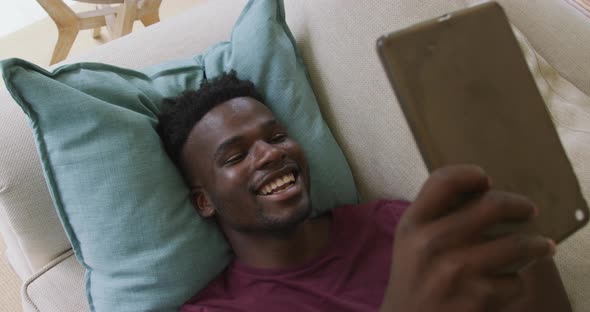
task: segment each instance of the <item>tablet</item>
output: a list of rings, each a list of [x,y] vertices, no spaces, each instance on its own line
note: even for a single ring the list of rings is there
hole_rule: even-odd
[[[589,218],[589,210],[575,174],[558,136],[551,118],[527,65],[503,9],[495,1],[447,14],[379,38],[377,42],[377,50],[426,165],[429,171],[452,164],[475,164],[481,166],[492,179],[494,188],[528,196],[540,209],[539,217],[518,229],[540,234],[560,242],[586,224]]]

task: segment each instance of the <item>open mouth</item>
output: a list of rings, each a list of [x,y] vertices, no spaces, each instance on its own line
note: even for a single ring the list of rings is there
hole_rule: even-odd
[[[297,175],[293,172],[291,172],[279,177],[268,183],[262,186],[258,191],[258,195],[266,196],[280,193],[292,187],[296,183],[297,179]]]

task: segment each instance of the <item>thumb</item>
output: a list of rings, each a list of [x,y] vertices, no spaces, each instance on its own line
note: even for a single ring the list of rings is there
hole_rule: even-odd
[[[490,188],[490,180],[481,167],[473,165],[454,165],[435,170],[426,181],[423,186],[412,206],[407,212],[406,217],[417,223],[425,223],[440,217],[448,213],[448,211],[462,201],[466,195],[483,192]]]

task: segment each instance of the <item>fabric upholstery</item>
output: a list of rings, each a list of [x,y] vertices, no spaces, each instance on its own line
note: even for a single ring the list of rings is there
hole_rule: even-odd
[[[377,59],[374,48],[375,39],[380,35],[418,21],[454,10],[474,1],[435,1],[418,5],[411,1],[383,1],[367,3],[335,1],[286,0],[287,20],[299,44],[320,101],[322,111],[352,165],[364,198],[393,197],[413,198],[420,183],[416,181],[427,177],[404,121],[400,126],[401,114]],[[551,95],[544,92],[545,99],[572,100],[585,96],[578,91],[563,91],[579,89],[590,95],[590,63],[586,53],[590,48],[590,20],[562,1],[549,0],[527,1],[500,0],[514,24],[525,34],[536,51],[535,57],[542,65],[546,60],[570,83],[554,74],[545,74],[545,82],[535,73],[537,83],[541,90],[562,90]],[[72,61],[88,60],[105,62],[131,68],[140,68],[174,58],[187,57],[222,39],[228,39],[231,28],[239,13],[238,4],[244,1],[215,0],[175,18],[155,25],[143,32],[136,32],[76,57]],[[587,294],[590,286],[586,277],[590,275],[588,257],[590,253],[588,227],[558,246],[557,262],[575,312],[590,312]],[[584,159],[590,159],[587,153],[588,143],[584,138],[589,123],[578,119],[587,117],[588,104],[574,105],[556,102],[551,111],[559,116],[558,129],[588,201],[588,176]],[[39,287],[32,299],[40,302],[42,296],[53,297],[52,287]],[[21,151],[34,151],[30,133],[26,129],[19,132],[30,141]],[[20,207],[32,211],[27,213],[44,215],[47,204],[37,207]],[[46,229],[60,226],[56,218],[46,224]],[[24,170],[22,174],[41,173],[38,168]],[[8,100],[5,93],[0,99],[0,110]],[[46,308],[41,311],[68,311],[64,309]],[[67,270],[75,269],[77,262],[67,265]],[[33,184],[44,186],[44,182],[38,180]],[[78,280],[83,281],[83,275],[79,272]],[[44,238],[40,232],[36,237]]]
[[[428,18],[463,8],[465,4],[460,0],[423,2],[419,6],[410,1],[387,1],[373,6],[360,1],[349,2],[343,7],[338,0],[310,1],[303,0],[286,2],[287,19],[306,61],[323,114],[348,158],[363,199],[391,198],[413,199],[427,175],[426,170],[405,120],[376,53],[376,40],[380,36]]]
[[[2,145],[0,152],[0,227],[7,244],[7,257],[12,266],[23,280],[41,268],[58,255],[70,248],[69,243],[51,201],[45,182],[31,132],[28,126],[26,117],[5,90],[0,91],[0,141]]]
[[[542,56],[566,79],[586,94],[590,94],[590,65],[588,49],[590,45],[590,19],[570,4],[562,0],[539,0],[531,1],[497,0],[503,6],[512,23],[522,31],[536,51]],[[482,0],[464,0],[469,4],[480,3]]]
[[[84,269],[77,261],[72,250],[70,249],[47,264],[36,273],[26,280],[22,289],[22,295],[23,307],[25,312],[42,312],[49,311],[74,312],[87,311],[89,308],[85,298],[84,285]]]
[[[586,0],[564,0],[567,2],[571,4],[578,9],[585,15],[589,17],[590,17],[590,1]]]
[[[375,53],[375,41],[379,36],[421,20],[463,7],[462,1],[452,2],[430,2],[417,7],[410,3],[389,2],[379,6],[379,10],[361,3],[355,4],[339,9],[336,1],[322,1],[322,5],[311,1],[287,2],[288,21],[295,34],[311,74],[323,113],[348,157],[363,199],[390,198],[413,199],[428,174],[409,131],[408,127]],[[532,45],[519,36],[530,67],[541,92],[554,119],[560,137],[580,182],[586,200],[590,201],[590,173],[588,163],[590,156],[590,106],[587,95],[563,78],[533,50]],[[590,227],[586,227],[559,246],[557,262],[569,295],[576,311],[590,311],[587,294],[590,286],[586,277],[590,272],[590,262],[586,261],[590,250]],[[587,65],[580,56],[577,63],[570,62],[568,66]],[[590,28],[585,23],[586,31]],[[358,61],[361,54],[363,61]]]
[[[16,272],[3,256],[5,255],[1,252],[7,249],[3,237],[0,237],[0,275],[1,279],[0,286],[0,306],[7,311],[17,311],[22,310],[21,306],[20,286],[22,285],[22,281],[15,272]]]
[[[538,54],[533,50],[530,44],[519,31],[515,30],[532,73],[549,109],[563,145],[576,173],[584,195],[588,203],[590,203],[590,152],[590,96],[586,95],[565,79]],[[590,274],[590,261],[587,257],[590,253],[590,226],[586,226],[558,246],[558,252],[555,259],[572,305],[575,311],[590,311],[590,283],[587,278]]]
[[[37,271],[57,256],[71,247],[51,201],[43,175],[40,162],[26,116],[3,86],[0,92],[0,123],[2,127],[0,138],[3,147],[0,151],[0,228],[7,245],[6,257],[23,280]],[[101,62],[134,69],[138,69],[175,59],[187,58],[217,42],[229,39],[232,27],[246,1],[238,1],[239,5],[233,0],[219,0],[197,7],[168,21],[163,21],[150,27],[149,32],[134,32],[128,35],[122,40],[115,40],[78,56],[68,59],[67,62],[79,62],[86,61]],[[226,18],[211,18],[221,11]],[[190,29],[191,31],[178,31],[178,29]],[[142,47],[139,54],[136,47]],[[57,64],[54,69],[62,64]]]
[[[305,151],[310,170],[312,208],[319,213],[340,205],[358,202],[356,188],[344,156],[321,117],[305,68],[297,53],[289,30],[285,24],[282,0],[249,1],[233,29],[231,41],[217,44],[197,57],[171,61],[138,72],[99,63],[78,63],[62,66],[50,73],[22,60],[10,59],[2,63],[3,77],[8,89],[30,119],[47,182],[57,210],[78,259],[86,269],[87,296],[92,310],[109,311],[167,310],[176,308],[218,274],[230,260],[231,252],[214,222],[199,219],[189,199],[189,191],[179,173],[165,154],[155,129],[162,98],[178,95],[186,89],[197,89],[204,77],[213,78],[234,68],[240,77],[254,82],[267,104]]]

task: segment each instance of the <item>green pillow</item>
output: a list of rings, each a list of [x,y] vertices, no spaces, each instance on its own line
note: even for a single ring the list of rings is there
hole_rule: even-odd
[[[213,222],[200,219],[190,203],[188,190],[179,173],[165,153],[155,130],[163,98],[177,95],[187,89],[196,89],[205,77],[211,78],[235,68],[240,78],[252,80],[277,116],[304,148],[310,165],[312,201],[316,215],[335,206],[357,202],[357,193],[350,170],[342,153],[321,116],[302,61],[297,53],[294,40],[285,22],[283,2],[274,0],[249,1],[234,27],[231,41],[215,45],[201,55],[137,71],[96,63],[81,63],[62,66],[51,73],[20,59],[5,60],[1,63],[4,80],[10,93],[29,117],[47,182],[54,203],[78,260],[86,268],[86,291],[91,311],[120,311],[171,310],[176,309],[222,271],[231,259],[232,252]]]

